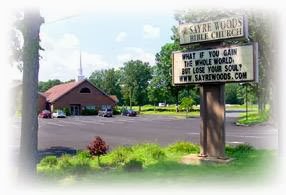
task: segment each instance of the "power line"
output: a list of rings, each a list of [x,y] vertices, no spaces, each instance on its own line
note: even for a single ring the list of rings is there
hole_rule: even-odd
[[[79,14],[75,15],[73,15],[58,19],[53,21],[47,22],[44,24],[48,25],[46,24],[51,24],[62,21],[67,20],[71,18],[77,17],[81,15]]]

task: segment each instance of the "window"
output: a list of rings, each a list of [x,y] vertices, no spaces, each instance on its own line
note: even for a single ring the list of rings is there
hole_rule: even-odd
[[[83,87],[80,91],[80,93],[91,93],[91,92],[89,88],[85,87],[84,89]]]
[[[95,105],[91,105],[90,106],[86,106],[84,107],[88,110],[96,110],[96,106]]]

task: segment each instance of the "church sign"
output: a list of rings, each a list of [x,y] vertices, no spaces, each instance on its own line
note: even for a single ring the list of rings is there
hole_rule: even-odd
[[[181,45],[194,43],[214,41],[230,39],[235,38],[240,38],[247,37],[248,35],[247,20],[242,16],[233,16],[235,17],[223,18],[223,19],[206,22],[198,23],[188,23],[179,25],[179,31],[180,43]]]
[[[172,69],[173,73],[173,85],[187,84],[208,83],[240,82],[256,81],[258,76],[257,59],[257,43],[255,43],[250,45],[238,46],[223,47],[212,49],[194,51],[182,52],[173,52],[173,65]]]

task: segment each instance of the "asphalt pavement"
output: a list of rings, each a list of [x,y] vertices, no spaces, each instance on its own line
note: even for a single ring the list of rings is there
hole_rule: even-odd
[[[200,117],[186,119],[169,116],[147,115],[140,115],[136,117],[116,116],[109,118],[94,116],[77,116],[55,119],[39,119],[39,131],[38,135],[39,141],[38,149],[42,150],[53,147],[63,147],[75,149],[85,149],[89,142],[96,136],[100,136],[108,143],[111,148],[121,145],[130,145],[140,143],[157,143],[163,146],[179,141],[190,141],[195,143],[199,143],[200,125]],[[278,131],[270,124],[257,125],[248,127],[240,126],[236,126],[234,123],[239,112],[227,112],[225,125],[226,133],[226,144],[233,144],[248,143],[257,148],[278,149]],[[20,119],[14,119],[12,126],[13,138],[11,143],[11,147],[19,147],[20,127]]]

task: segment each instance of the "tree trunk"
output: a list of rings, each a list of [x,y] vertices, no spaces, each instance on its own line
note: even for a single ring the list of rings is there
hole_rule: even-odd
[[[100,158],[99,154],[97,157],[98,157],[98,166],[101,167]]]
[[[179,100],[178,102],[179,96],[178,98],[179,94],[179,90],[177,88],[176,91],[176,112],[180,111],[178,109],[178,104]]]
[[[38,139],[38,120],[37,116],[38,98],[38,83],[39,61],[39,41],[40,41],[39,37],[40,27],[44,20],[40,15],[39,10],[25,10],[24,15],[22,31],[24,39],[23,54],[23,83],[22,88],[23,92],[22,99],[22,112],[21,133],[20,150],[19,179],[23,180],[24,178],[31,179],[36,175],[36,171]]]

